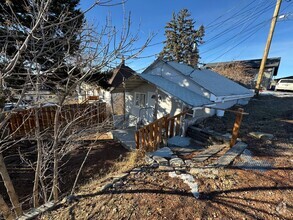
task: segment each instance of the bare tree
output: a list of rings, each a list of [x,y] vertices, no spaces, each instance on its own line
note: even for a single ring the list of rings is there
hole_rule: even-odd
[[[40,199],[38,195],[42,195],[43,201],[50,201],[52,196],[56,203],[59,198],[59,176],[60,162],[65,154],[74,149],[71,145],[74,137],[84,129],[76,128],[80,123],[82,116],[71,117],[69,121],[64,121],[63,112],[68,99],[75,93],[77,87],[94,73],[103,71],[123,55],[128,59],[136,57],[150,42],[152,34],[138,50],[133,50],[132,46],[138,39],[138,35],[132,35],[130,31],[130,17],[123,20],[123,28],[119,30],[108,22],[102,27],[95,27],[91,25],[84,25],[81,29],[76,29],[81,15],[74,17],[70,16],[70,12],[65,9],[62,14],[53,23],[49,23],[51,0],[27,1],[27,8],[32,19],[30,28],[24,29],[11,7],[5,16],[10,16],[16,27],[24,30],[26,36],[22,42],[14,42],[18,45],[16,51],[8,56],[5,50],[5,43],[2,49],[0,74],[1,92],[5,89],[14,90],[5,86],[7,80],[12,78],[16,75],[18,62],[25,63],[23,82],[15,91],[18,95],[16,107],[20,105],[28,90],[34,90],[37,97],[33,107],[35,129],[33,133],[27,134],[37,139],[37,163],[29,162],[35,171],[33,194],[34,207],[39,206]],[[10,145],[11,138],[15,134],[7,132],[11,116],[15,111],[2,114],[0,129],[2,133],[0,161],[0,172],[17,217],[22,214],[21,206],[6,168],[2,153]],[[52,133],[49,129],[41,130],[39,118],[42,105],[39,92],[43,87],[49,87],[58,98],[55,109]],[[7,211],[7,205],[2,198],[0,208],[8,220],[12,214]],[[89,9],[103,5],[109,5],[111,1],[96,1]],[[49,32],[53,30],[63,30],[62,34],[63,38],[55,39],[55,33]],[[66,48],[62,59],[57,60],[53,59],[60,52],[60,48]],[[53,165],[53,173],[49,173],[49,167]],[[73,44],[72,38],[80,44]],[[52,190],[48,197],[47,190]],[[75,47],[74,54],[70,51]],[[33,56],[26,56],[26,54],[33,54]],[[47,181],[50,176],[52,181]],[[7,1],[8,6],[11,2]],[[41,188],[42,194],[38,189]],[[43,138],[47,139],[46,143]]]

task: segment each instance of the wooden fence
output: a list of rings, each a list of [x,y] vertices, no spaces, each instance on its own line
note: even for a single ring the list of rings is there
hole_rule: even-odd
[[[49,107],[34,108],[13,112],[12,111],[9,121],[9,133],[13,136],[22,136],[33,135],[35,131],[36,127],[36,112],[38,112],[38,116],[40,128],[41,133],[46,130],[52,130],[54,126],[55,115],[57,107],[55,106],[51,106]],[[58,122],[63,127],[69,123],[73,123],[73,126],[89,126],[104,122],[106,119],[106,103],[102,103],[86,104],[74,104],[66,105],[62,106],[61,113]]]
[[[186,111],[172,117],[168,115],[165,116],[143,127],[136,131],[135,135],[136,147],[138,149],[143,149],[147,151],[153,151],[157,150],[158,146],[162,144],[165,139],[167,142],[167,139],[180,134],[180,129],[182,125],[182,121],[184,118],[187,112]]]

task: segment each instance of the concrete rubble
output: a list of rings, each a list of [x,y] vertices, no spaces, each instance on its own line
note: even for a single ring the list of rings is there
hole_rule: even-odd
[[[195,181],[192,175],[188,174],[179,174],[179,175],[174,172],[169,172],[169,176],[173,178],[177,177],[178,178],[182,179],[184,183],[185,183],[189,186],[194,197],[198,199],[200,195],[198,188],[198,183],[196,182]]]
[[[180,158],[172,158],[171,160],[170,158],[169,164],[170,162],[170,166],[175,167],[181,167],[185,165],[184,161]]]
[[[274,137],[274,135],[272,134],[261,132],[250,132],[248,135],[252,137],[257,139],[272,140]]]
[[[169,165],[169,161],[163,157],[158,156],[154,156],[153,158],[159,165],[164,166],[168,166]]]

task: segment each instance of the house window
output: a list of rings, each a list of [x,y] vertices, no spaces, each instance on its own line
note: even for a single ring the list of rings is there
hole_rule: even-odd
[[[145,107],[146,101],[146,94],[144,93],[135,93],[135,106],[140,107]]]

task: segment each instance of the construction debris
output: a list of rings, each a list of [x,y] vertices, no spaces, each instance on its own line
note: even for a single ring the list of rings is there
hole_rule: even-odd
[[[248,135],[251,137],[258,139],[272,140],[274,137],[274,135],[272,134],[260,132],[250,132]]]
[[[169,176],[173,178],[176,177],[182,179],[184,182],[185,183],[190,187],[191,191],[191,192],[195,198],[199,198],[199,194],[200,196],[198,189],[198,183],[196,183],[192,175],[188,174],[180,174],[178,175],[174,172],[169,172]]]
[[[222,156],[213,164],[212,165],[216,167],[223,167],[227,166],[232,163],[235,158],[244,151],[244,150],[247,146],[248,145],[242,142],[239,142],[236,144],[231,148]]]

